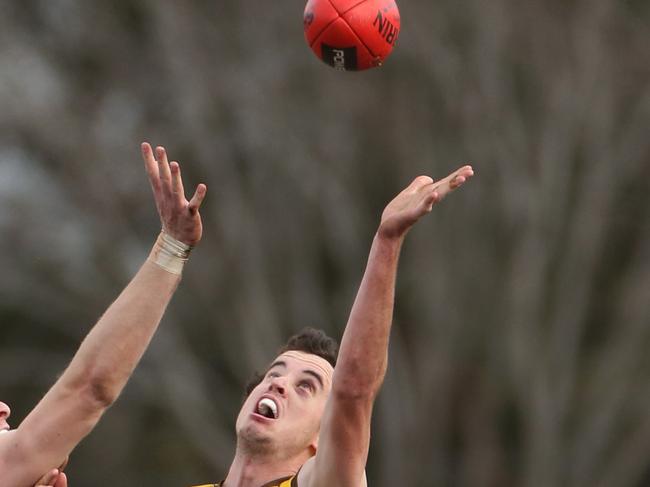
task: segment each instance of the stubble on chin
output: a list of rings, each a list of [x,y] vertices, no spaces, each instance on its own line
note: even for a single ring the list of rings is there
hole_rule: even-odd
[[[276,450],[273,441],[270,435],[260,431],[253,425],[247,425],[238,432],[237,439],[237,449],[248,455],[257,456],[267,456],[271,454]]]

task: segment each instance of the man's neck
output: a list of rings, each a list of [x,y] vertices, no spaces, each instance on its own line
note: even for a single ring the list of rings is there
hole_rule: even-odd
[[[277,479],[289,477],[295,475],[307,458],[297,458],[281,460],[273,456],[250,455],[238,449],[228,472],[228,474],[222,486],[225,487],[261,487],[267,483]]]

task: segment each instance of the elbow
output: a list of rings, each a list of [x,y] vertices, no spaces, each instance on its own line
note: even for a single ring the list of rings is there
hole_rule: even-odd
[[[353,402],[366,401],[373,402],[380,390],[384,380],[387,368],[387,362],[383,361],[372,367],[359,360],[347,363],[342,366],[337,365],[332,386],[332,394],[339,399]]]
[[[351,380],[345,380],[338,383],[334,382],[331,393],[339,402],[356,403],[373,403],[381,387],[381,380],[371,382]]]
[[[122,387],[126,381],[125,374],[116,366],[107,366],[103,364],[91,363],[77,364],[68,368],[61,378],[61,384],[70,393],[75,395],[79,401],[83,401],[86,409],[95,411],[108,409],[118,398]]]
[[[115,387],[114,388],[108,380],[99,378],[90,380],[87,389],[87,394],[90,400],[101,409],[107,409],[115,403],[119,395]]]
[[[119,392],[115,386],[110,374],[106,374],[94,372],[89,372],[82,378],[74,381],[72,389],[79,398],[84,401],[87,407],[92,410],[104,410],[110,407],[117,399]]]
[[[365,390],[364,391],[358,390],[354,391],[341,388],[342,389],[333,389],[332,394],[334,401],[341,405],[346,404],[352,407],[362,407],[366,405],[372,406],[377,395],[373,391]]]

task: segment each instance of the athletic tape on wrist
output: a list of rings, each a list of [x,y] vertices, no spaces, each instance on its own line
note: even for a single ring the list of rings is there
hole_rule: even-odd
[[[167,234],[163,229],[158,237],[153,251],[150,260],[154,263],[171,273],[178,275],[182,273],[183,268],[189,257],[192,246],[184,243]]]

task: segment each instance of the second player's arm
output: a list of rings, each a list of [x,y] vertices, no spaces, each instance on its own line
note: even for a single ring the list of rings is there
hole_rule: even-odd
[[[385,208],[378,231],[373,240],[366,268],[345,329],[334,374],[332,388],[323,416],[317,453],[305,466],[299,477],[299,484],[308,487],[336,485],[340,487],[359,487],[365,485],[365,467],[369,448],[371,417],[374,401],[382,385],[387,367],[388,344],[392,320],[396,277],[401,247],[408,230],[439,201],[473,174],[471,167],[465,166],[441,181],[435,182],[427,177],[418,177]]]

